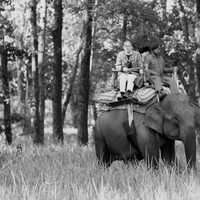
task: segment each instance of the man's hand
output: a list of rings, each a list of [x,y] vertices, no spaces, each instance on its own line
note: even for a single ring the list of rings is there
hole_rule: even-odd
[[[176,65],[173,69],[173,72],[177,72],[178,71],[178,67]]]
[[[117,71],[121,71],[122,66],[116,66]]]
[[[124,67],[123,70],[123,72],[128,72],[128,68],[126,67]]]
[[[141,69],[140,68],[139,73],[142,77],[144,75],[144,71],[145,70]]]

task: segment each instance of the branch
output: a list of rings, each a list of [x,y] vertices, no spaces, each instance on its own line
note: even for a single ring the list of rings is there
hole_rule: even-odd
[[[115,30],[108,30],[108,29],[104,27],[100,27],[102,28],[99,28],[95,31],[99,32],[97,31],[105,31],[110,34],[111,33],[115,32],[113,31]]]
[[[64,125],[64,121],[67,108],[68,104],[69,104],[70,98],[71,97],[74,83],[77,72],[77,71],[79,64],[79,56],[81,52],[82,48],[82,43],[78,49],[77,48],[76,55],[76,60],[73,71],[71,77],[69,81],[69,86],[70,84],[68,91],[65,91],[65,94],[63,100],[63,106],[62,113],[63,119],[63,123]]]

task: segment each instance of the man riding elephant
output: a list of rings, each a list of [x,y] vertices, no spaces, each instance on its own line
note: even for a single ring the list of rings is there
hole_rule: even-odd
[[[129,97],[130,93],[133,91],[134,83],[135,80],[139,74],[143,74],[142,65],[142,60],[141,56],[139,52],[135,50],[133,50],[133,46],[131,42],[128,40],[124,42],[123,47],[124,51],[119,52],[116,62],[116,69],[120,72],[119,77],[121,98],[120,96],[118,99],[119,100]],[[137,69],[139,70],[134,70],[134,68]]]
[[[165,94],[162,93],[162,82],[168,84],[170,88],[172,94],[178,94],[179,92],[179,90],[176,81],[170,77],[164,76],[164,72],[168,73],[178,69],[176,68],[165,68],[165,63],[163,58],[161,54],[161,48],[159,44],[155,44],[151,49],[151,54],[145,57],[144,64],[145,68],[144,70],[148,81],[152,82],[159,97],[161,97]]]

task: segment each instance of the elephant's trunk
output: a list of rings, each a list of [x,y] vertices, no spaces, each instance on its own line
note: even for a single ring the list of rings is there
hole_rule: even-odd
[[[185,150],[186,160],[187,158],[187,163],[189,168],[195,168],[196,158],[196,139],[195,128],[191,126],[190,127],[184,128],[183,129],[183,130],[180,135],[181,139],[183,142]]]

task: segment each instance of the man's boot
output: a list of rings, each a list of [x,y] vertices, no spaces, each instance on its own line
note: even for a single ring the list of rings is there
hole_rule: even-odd
[[[158,92],[157,90],[157,94],[159,101],[165,99],[163,98],[167,95],[161,91],[163,90],[159,90]]]
[[[124,95],[125,93],[124,92],[120,92],[121,94],[121,96],[116,99],[119,101],[121,100],[124,99]]]
[[[123,99],[126,99],[131,97],[131,91],[129,90],[127,90],[123,97]]]

